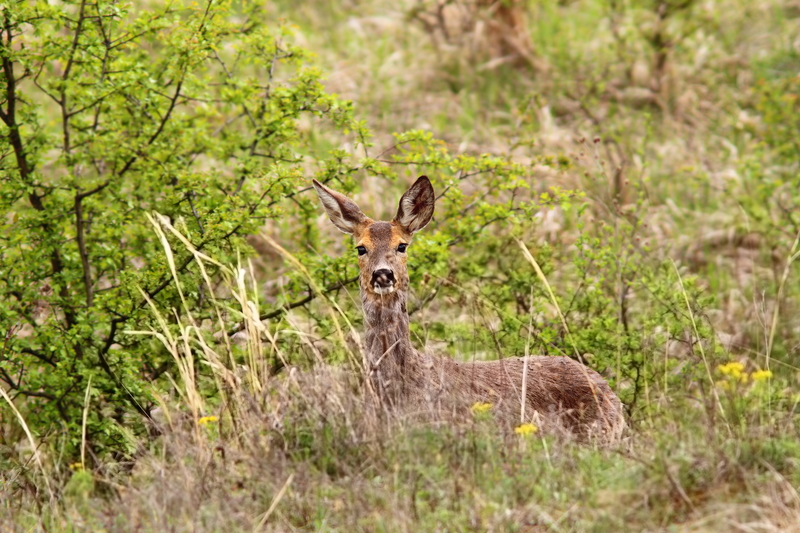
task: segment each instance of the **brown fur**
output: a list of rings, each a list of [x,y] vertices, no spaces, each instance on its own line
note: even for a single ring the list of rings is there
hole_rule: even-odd
[[[397,215],[392,222],[376,222],[364,215],[353,201],[314,180],[314,185],[330,218],[340,230],[354,235],[357,247],[363,247],[367,252],[359,256],[361,296],[366,326],[365,347],[371,367],[369,371],[372,383],[383,404],[391,408],[423,409],[427,406],[464,409],[478,402],[492,403],[494,411],[506,420],[539,421],[547,431],[562,427],[579,436],[595,436],[607,441],[617,441],[625,427],[621,403],[604,379],[595,371],[567,357],[536,356],[464,363],[419,352],[411,346],[406,306],[409,284],[405,253],[399,251],[398,246],[410,243],[413,233],[423,228],[433,215],[434,193],[429,181],[423,175],[402,197]],[[376,282],[376,273],[391,271],[394,280],[389,293],[383,286],[385,279]]]

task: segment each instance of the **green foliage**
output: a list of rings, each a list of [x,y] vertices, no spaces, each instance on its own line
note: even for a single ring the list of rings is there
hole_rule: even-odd
[[[358,132],[363,128],[352,120],[350,104],[324,92],[319,71],[307,65],[307,52],[293,45],[288,27],[275,25],[259,3],[209,2],[203,5],[173,2],[139,13],[115,2],[17,2],[5,5],[0,16],[3,28],[0,115],[0,191],[2,219],[0,254],[0,329],[8,339],[0,357],[0,379],[18,398],[26,398],[26,418],[40,435],[64,426],[73,437],[67,448],[74,451],[84,386],[90,374],[103,404],[90,413],[90,439],[96,447],[126,448],[123,426],[129,424],[128,413],[148,414],[153,406],[147,385],[170,369],[170,357],[152,343],[122,333],[152,321],[140,289],[165,309],[182,309],[161,247],[144,215],[154,210],[176,221],[199,249],[226,261],[233,261],[245,235],[253,232],[263,220],[284,215],[279,203],[303,181],[309,134],[299,123],[309,119]],[[175,258],[189,304],[201,314],[210,304],[191,255],[182,247]]]
[[[49,4],[18,2],[4,11],[3,79],[2,195],[4,213],[0,326],[7,336],[0,367],[3,383],[20,398],[25,398],[26,418],[39,435],[65,427],[70,453],[77,449],[82,395],[90,375],[99,405],[89,413],[88,438],[95,451],[133,449],[132,422],[148,416],[155,404],[150,388],[172,370],[173,359],[159,344],[124,331],[146,329],[153,320],[146,303],[150,299],[174,321],[191,308],[196,316],[214,316],[214,304],[192,254],[180,244],[169,262],[144,215],[153,210],[171,219],[197,249],[224,263],[234,261],[247,235],[266,219],[290,220],[286,237],[297,241],[297,256],[323,287],[339,290],[356,273],[349,257],[319,256],[320,236],[313,222],[319,215],[314,197],[297,193],[311,166],[320,181],[337,181],[345,192],[354,191],[359,178],[369,173],[394,182],[399,167],[431,175],[438,194],[436,221],[416,240],[410,262],[412,283],[430,299],[440,292],[473,307],[484,322],[497,321],[497,327],[475,329],[470,348],[502,357],[524,353],[531,339],[546,353],[574,353],[552,315],[529,330],[527,316],[544,312],[549,300],[528,265],[520,261],[514,238],[529,239],[541,205],[569,213],[581,196],[574,191],[537,189],[532,166],[502,156],[455,154],[428,132],[415,130],[397,135],[390,160],[370,157],[371,137],[363,122],[353,120],[350,104],[324,92],[318,71],[307,65],[307,53],[293,45],[287,27],[269,25],[267,12],[251,4],[208,3],[204,6],[172,4],[152,11],[128,12],[114,4]],[[320,155],[316,134],[330,127],[352,137],[364,157],[339,149]],[[586,346],[594,330],[608,331],[616,313],[612,305],[588,313],[595,324],[578,337],[580,350],[604,351],[611,344]],[[274,300],[278,309],[294,306],[309,289],[304,274],[295,273]],[[464,326],[446,321],[429,326],[451,342]],[[335,325],[311,308],[312,317],[326,336]],[[548,273],[549,248],[540,246],[536,253]],[[626,356],[616,358],[618,372],[636,343],[626,341]],[[170,261],[179,277],[185,306],[174,282]],[[352,321],[358,322],[358,308],[345,306]],[[467,179],[478,185],[467,192],[459,186]],[[553,164],[551,156],[536,156],[537,163]]]

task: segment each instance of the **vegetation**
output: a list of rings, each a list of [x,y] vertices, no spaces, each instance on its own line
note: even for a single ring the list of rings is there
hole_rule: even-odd
[[[796,260],[800,254],[798,202],[800,14],[795,3],[782,0],[590,0],[492,3],[480,0],[327,2],[11,2],[0,5],[0,333],[0,531],[693,531],[796,531],[800,522],[800,455]],[[506,434],[485,405],[443,419],[365,410],[355,254],[349,241],[328,224],[309,185],[312,177],[354,196],[367,214],[386,219],[394,213],[400,193],[421,173],[430,176],[438,196],[434,221],[409,247],[414,342],[462,360],[539,353],[579,357],[604,375],[625,404],[630,428],[624,444],[611,449],[579,444],[525,424]]]

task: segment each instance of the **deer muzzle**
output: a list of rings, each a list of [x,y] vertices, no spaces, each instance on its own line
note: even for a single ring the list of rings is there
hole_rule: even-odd
[[[395,278],[393,272],[388,269],[380,269],[373,272],[371,282],[372,288],[375,293],[381,295],[392,293],[395,289]]]

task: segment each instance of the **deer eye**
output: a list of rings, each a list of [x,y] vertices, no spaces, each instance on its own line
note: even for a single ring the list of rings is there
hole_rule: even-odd
[[[367,252],[367,251],[366,247],[362,246],[357,246],[356,249],[358,253],[359,256],[365,255]]]
[[[405,253],[408,245],[406,243],[402,243],[398,245],[397,251],[401,253]]]

